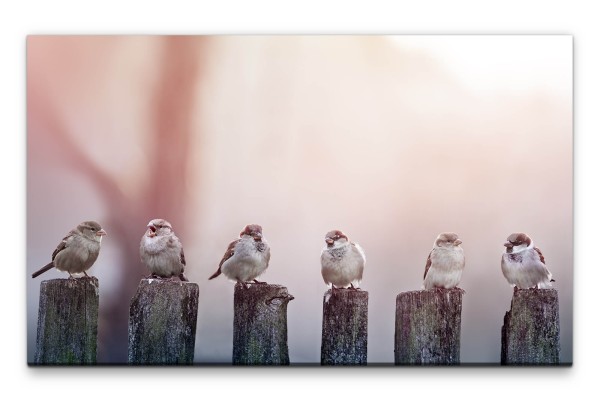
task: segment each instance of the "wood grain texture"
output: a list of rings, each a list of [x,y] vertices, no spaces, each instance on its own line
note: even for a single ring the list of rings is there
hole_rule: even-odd
[[[96,363],[99,296],[99,285],[97,277],[83,277],[75,279],[56,279],[44,281],[40,284],[40,293],[38,319],[36,347],[34,358],[34,365],[80,365]]]
[[[233,365],[290,365],[287,338],[287,305],[294,297],[289,294],[287,288],[280,285],[268,284],[248,284],[248,288],[236,283],[234,293],[233,356],[232,361]]]
[[[175,280],[151,279],[142,279],[130,303],[128,359],[129,364],[158,365],[193,364],[198,308],[199,289],[197,283],[183,282]]]
[[[323,312],[321,354],[321,365],[367,365],[368,314],[368,302],[369,296],[368,292],[345,289],[337,289],[332,293],[331,289],[324,293],[323,302]]]
[[[460,348],[462,297],[464,290],[457,288],[452,289],[435,289],[400,293],[396,299],[396,314],[394,356],[396,365],[451,365],[460,364]]]
[[[560,342],[559,335],[560,328],[559,323],[559,307],[558,292],[554,289],[526,289],[514,291],[510,311],[506,312],[501,334],[501,365],[559,365]]]

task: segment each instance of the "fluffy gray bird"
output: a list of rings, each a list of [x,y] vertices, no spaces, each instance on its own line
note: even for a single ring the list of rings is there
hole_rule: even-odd
[[[503,274],[509,283],[519,289],[537,288],[542,289],[548,289],[552,287],[551,282],[555,281],[546,266],[544,257],[539,249],[535,247],[530,237],[524,233],[513,233],[507,238],[507,242],[504,244],[506,251],[502,256],[501,267]]]
[[[262,226],[255,224],[251,224],[246,226],[240,234],[240,238],[235,240],[230,243],[223,257],[220,262],[218,270],[208,280],[218,277],[222,272],[229,279],[241,283],[245,286],[248,281],[265,284],[256,280],[267,268],[270,260],[270,248],[262,233]]]
[[[321,253],[321,272],[325,283],[332,286],[332,290],[339,288],[344,288],[350,286],[351,289],[357,289],[363,276],[364,267],[366,262],[365,253],[359,244],[351,242],[345,234],[339,230],[334,230],[327,233],[325,237],[326,244]]]
[[[459,284],[465,265],[464,250],[459,246],[462,242],[455,233],[448,233],[439,234],[427,259],[424,276],[423,288],[427,290],[434,288],[445,288],[447,289],[454,288]]]
[[[89,277],[86,272],[95,262],[99,254],[102,237],[107,234],[98,223],[94,221],[85,221],[72,230],[64,237],[55,250],[52,255],[52,261],[31,275],[34,278],[54,267],[60,271],[65,271],[69,273],[69,278],[73,278],[72,274],[77,273],[82,273],[87,277]]]
[[[184,271],[186,263],[183,248],[181,242],[174,232],[170,223],[163,219],[153,219],[148,223],[146,231],[141,240],[140,247],[140,255],[142,263],[148,268],[151,273],[151,277],[170,278],[178,276],[181,281],[188,281],[184,274]]]

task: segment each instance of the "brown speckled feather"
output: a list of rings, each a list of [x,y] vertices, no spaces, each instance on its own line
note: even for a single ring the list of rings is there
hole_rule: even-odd
[[[428,271],[431,266],[431,251],[430,254],[428,256],[426,264],[425,271],[423,278],[424,279],[426,278],[427,274]]]
[[[221,273],[221,268],[224,262],[230,258],[234,255],[234,250],[235,246],[239,243],[240,239],[239,239],[232,241],[229,245],[224,255],[219,264],[219,268],[218,269],[209,279],[210,280],[220,275]]]
[[[182,247],[180,255],[180,260],[183,266],[186,266],[186,262],[184,252]]]
[[[534,249],[538,254],[542,263],[545,264],[545,259],[540,249],[536,247],[534,247]]]
[[[66,248],[66,246],[67,240],[72,233],[70,231],[69,235],[65,236],[54,251],[52,255],[52,260],[53,262],[55,258],[58,253]]]

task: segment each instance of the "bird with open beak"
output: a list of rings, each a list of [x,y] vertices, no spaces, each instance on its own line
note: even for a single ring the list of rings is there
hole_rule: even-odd
[[[142,263],[150,270],[151,277],[162,278],[172,278],[176,276],[182,281],[189,281],[184,274],[186,263],[182,243],[175,234],[170,223],[163,219],[153,219],[148,223],[146,232],[142,237],[140,244],[140,255]]]

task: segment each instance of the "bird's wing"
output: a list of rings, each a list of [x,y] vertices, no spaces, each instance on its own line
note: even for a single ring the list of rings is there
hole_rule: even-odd
[[[219,268],[218,269],[209,279],[210,280],[216,277],[221,274],[221,268],[224,262],[226,261],[234,255],[234,250],[236,245],[239,243],[240,239],[238,239],[233,241],[229,244],[227,249],[224,255],[219,264]]]
[[[180,263],[182,264],[182,268],[179,277],[182,281],[189,281],[185,275],[184,273],[186,265],[186,262],[183,247],[181,247],[180,256]]]
[[[353,242],[351,242],[351,243],[358,252],[362,257],[366,264],[366,255],[363,248],[358,244]]]
[[[539,257],[541,262],[544,264],[545,264],[545,259],[540,249],[536,247],[534,247],[534,249],[537,253]]]
[[[183,246],[179,245],[181,244],[180,240],[176,237],[175,236],[171,236],[168,243],[170,247],[176,247],[181,246],[180,255],[180,262],[184,267],[186,264],[186,262],[184,253]]]
[[[180,261],[184,267],[185,265],[186,267],[186,262],[184,253],[183,248],[181,248],[180,257]]]
[[[269,246],[267,249],[266,257],[266,261],[267,267],[270,261],[271,255],[271,251]]]
[[[69,239],[72,238],[73,232],[70,232],[68,235],[63,238],[54,251],[52,255],[52,262],[58,254],[60,252],[65,249],[70,241]]]
[[[428,256],[427,260],[424,274],[423,279],[425,279],[428,271],[431,266],[431,253],[434,251],[432,250]]]
[[[235,247],[240,241],[240,239],[239,239],[232,241],[228,246],[228,248],[225,253],[219,264],[219,269],[222,267],[223,263],[234,255],[234,251]]]
[[[366,263],[366,257],[365,253],[363,249],[360,245],[355,243],[350,243],[353,245],[353,249],[359,254],[362,261],[359,266],[358,281],[362,280],[363,273],[364,271],[364,267]]]
[[[545,265],[545,259],[539,248],[535,247],[534,248],[534,249],[537,253],[539,257],[541,262],[544,266],[545,270],[545,272],[550,280],[551,282],[555,282],[556,280],[552,278],[552,274],[549,271]]]

